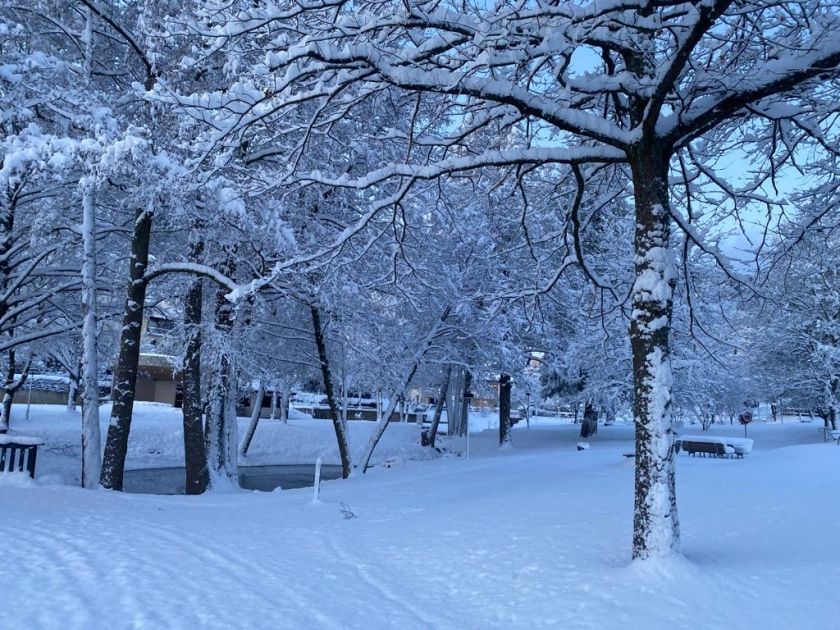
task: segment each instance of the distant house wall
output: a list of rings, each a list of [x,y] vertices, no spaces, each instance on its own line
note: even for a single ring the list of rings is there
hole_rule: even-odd
[[[156,385],[155,381],[147,377],[138,375],[135,392],[135,400],[140,401],[155,401],[155,393]]]
[[[167,381],[161,381],[159,380],[155,382],[154,402],[157,402],[171,404],[175,404],[177,390],[177,386],[175,380]]]
[[[25,404],[30,403],[34,405],[45,404],[66,404],[69,394],[60,392],[32,389],[30,399],[30,391],[25,387],[16,392],[14,398],[14,402],[20,404]],[[0,387],[0,396],[6,394],[4,390]]]

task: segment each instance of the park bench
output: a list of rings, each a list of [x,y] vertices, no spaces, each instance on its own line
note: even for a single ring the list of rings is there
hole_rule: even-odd
[[[38,446],[43,445],[43,441],[39,438],[16,435],[0,434],[0,473],[11,472],[22,472],[26,470],[31,478],[34,478],[37,453]]]
[[[678,443],[681,449],[685,451],[690,455],[694,456],[698,454],[703,456],[724,457],[731,457],[736,454],[734,447],[726,445],[725,443],[716,441],[697,441],[681,439]]]
[[[729,458],[733,457],[742,458],[747,454],[751,453],[753,445],[753,440],[748,438],[707,436],[686,436],[678,436],[675,441],[675,453],[684,450],[691,455],[699,453],[704,456],[724,457]]]

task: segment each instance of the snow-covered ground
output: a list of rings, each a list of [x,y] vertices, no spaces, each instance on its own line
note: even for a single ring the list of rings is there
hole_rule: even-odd
[[[836,500],[840,447],[823,443],[818,424],[750,425],[755,451],[742,461],[678,456],[678,494],[682,519],[684,559],[638,564],[629,563],[634,463],[621,455],[632,450],[632,426],[601,427],[586,451],[576,451],[578,427],[541,421],[514,429],[514,449],[498,451],[493,430],[471,436],[471,459],[447,457],[415,462],[417,428],[400,424],[389,427],[380,457],[402,458],[400,466],[375,468],[365,476],[323,483],[320,503],[313,505],[311,488],[267,493],[241,492],[189,497],[131,495],[59,485],[73,459],[49,449],[38,462],[39,479],[31,483],[17,476],[0,479],[5,576],[0,601],[0,628],[541,628],[810,628],[837,628],[837,590],[840,585],[840,549],[836,534],[840,505]],[[331,427],[327,421],[296,420],[288,427],[266,422],[257,432],[252,456],[276,463],[295,457],[331,456]],[[149,406],[140,409],[133,430],[130,466],[177,464],[178,423]],[[78,435],[78,425],[59,430],[57,418],[37,417],[29,428],[13,422],[14,428],[55,442]],[[360,450],[373,423],[351,423],[354,448]],[[741,426],[715,426],[711,435],[744,435]]]

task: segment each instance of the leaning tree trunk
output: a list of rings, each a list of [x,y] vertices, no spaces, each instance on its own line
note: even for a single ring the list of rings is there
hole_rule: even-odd
[[[636,223],[635,238],[635,280],[632,291],[632,310],[630,330],[634,372],[634,408],[636,441],[633,557],[639,559],[667,556],[677,552],[679,547],[679,526],[675,490],[674,457],[674,437],[671,412],[673,378],[671,364],[670,335],[676,267],[670,247],[670,219],[668,207],[668,173],[669,151],[654,143],[648,143],[638,147],[630,159],[634,186]]]
[[[82,313],[83,317],[82,334],[82,424],[81,483],[84,488],[95,488],[98,484],[102,466],[100,425],[99,419],[98,365],[97,358],[96,287],[96,246],[95,207],[92,190],[86,189],[83,195],[83,214],[82,233],[83,247],[82,270]]]
[[[499,379],[499,443],[500,447],[511,447],[511,442],[511,378],[509,374],[501,373]]]
[[[440,387],[439,394],[436,401],[434,413],[429,433],[429,447],[434,448],[439,425],[442,413],[442,409],[447,395],[452,369],[450,365],[447,369],[442,383]]]
[[[597,433],[597,426],[598,412],[596,407],[592,400],[586,400],[584,407],[583,418],[581,423],[580,438],[587,438]]]
[[[439,319],[420,345],[413,358],[410,368],[399,385],[393,391],[384,415],[379,421],[373,434],[370,438],[360,460],[360,468],[363,474],[367,471],[373,453],[389,423],[399,397],[398,392],[403,392],[407,390],[426,353],[438,335],[440,330],[445,324],[451,310],[447,305]]]
[[[265,385],[261,379],[255,398],[250,421],[239,447],[239,454],[242,458],[246,456],[259,422],[261,418],[263,401],[265,396]]]
[[[185,463],[185,487],[187,495],[198,495],[206,491],[209,482],[202,416],[201,379],[202,336],[200,327],[202,319],[203,289],[202,279],[195,279],[186,294],[184,320],[189,336],[185,353],[182,375],[183,397],[183,432]]]
[[[325,339],[319,311],[315,305],[310,307],[315,339],[317,348],[322,377],[338,445],[342,468],[342,478],[348,478],[351,472],[351,465],[345,429],[340,417],[338,408],[335,398],[329,361],[326,349]]]
[[[152,224],[152,215],[150,211],[138,210],[135,215],[129,263],[129,279],[120,336],[118,360],[114,377],[113,402],[101,474],[101,484],[108,489],[122,490],[127,448],[135,396],[145,298],[147,285],[144,276],[147,272]]]

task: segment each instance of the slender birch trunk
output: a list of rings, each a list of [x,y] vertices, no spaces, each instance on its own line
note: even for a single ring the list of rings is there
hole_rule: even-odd
[[[97,487],[102,466],[99,413],[96,303],[97,299],[96,284],[96,246],[95,203],[92,190],[88,184],[83,193],[82,243],[83,247],[82,266],[82,314],[83,318],[82,333],[82,422],[81,485],[86,488],[93,488]]]
[[[129,281],[123,316],[123,323],[120,336],[118,361],[114,376],[113,401],[100,482],[104,487],[115,490],[122,490],[127,448],[135,396],[145,298],[147,285],[144,279],[148,266],[152,224],[151,211],[138,209],[135,214],[129,263]]]

